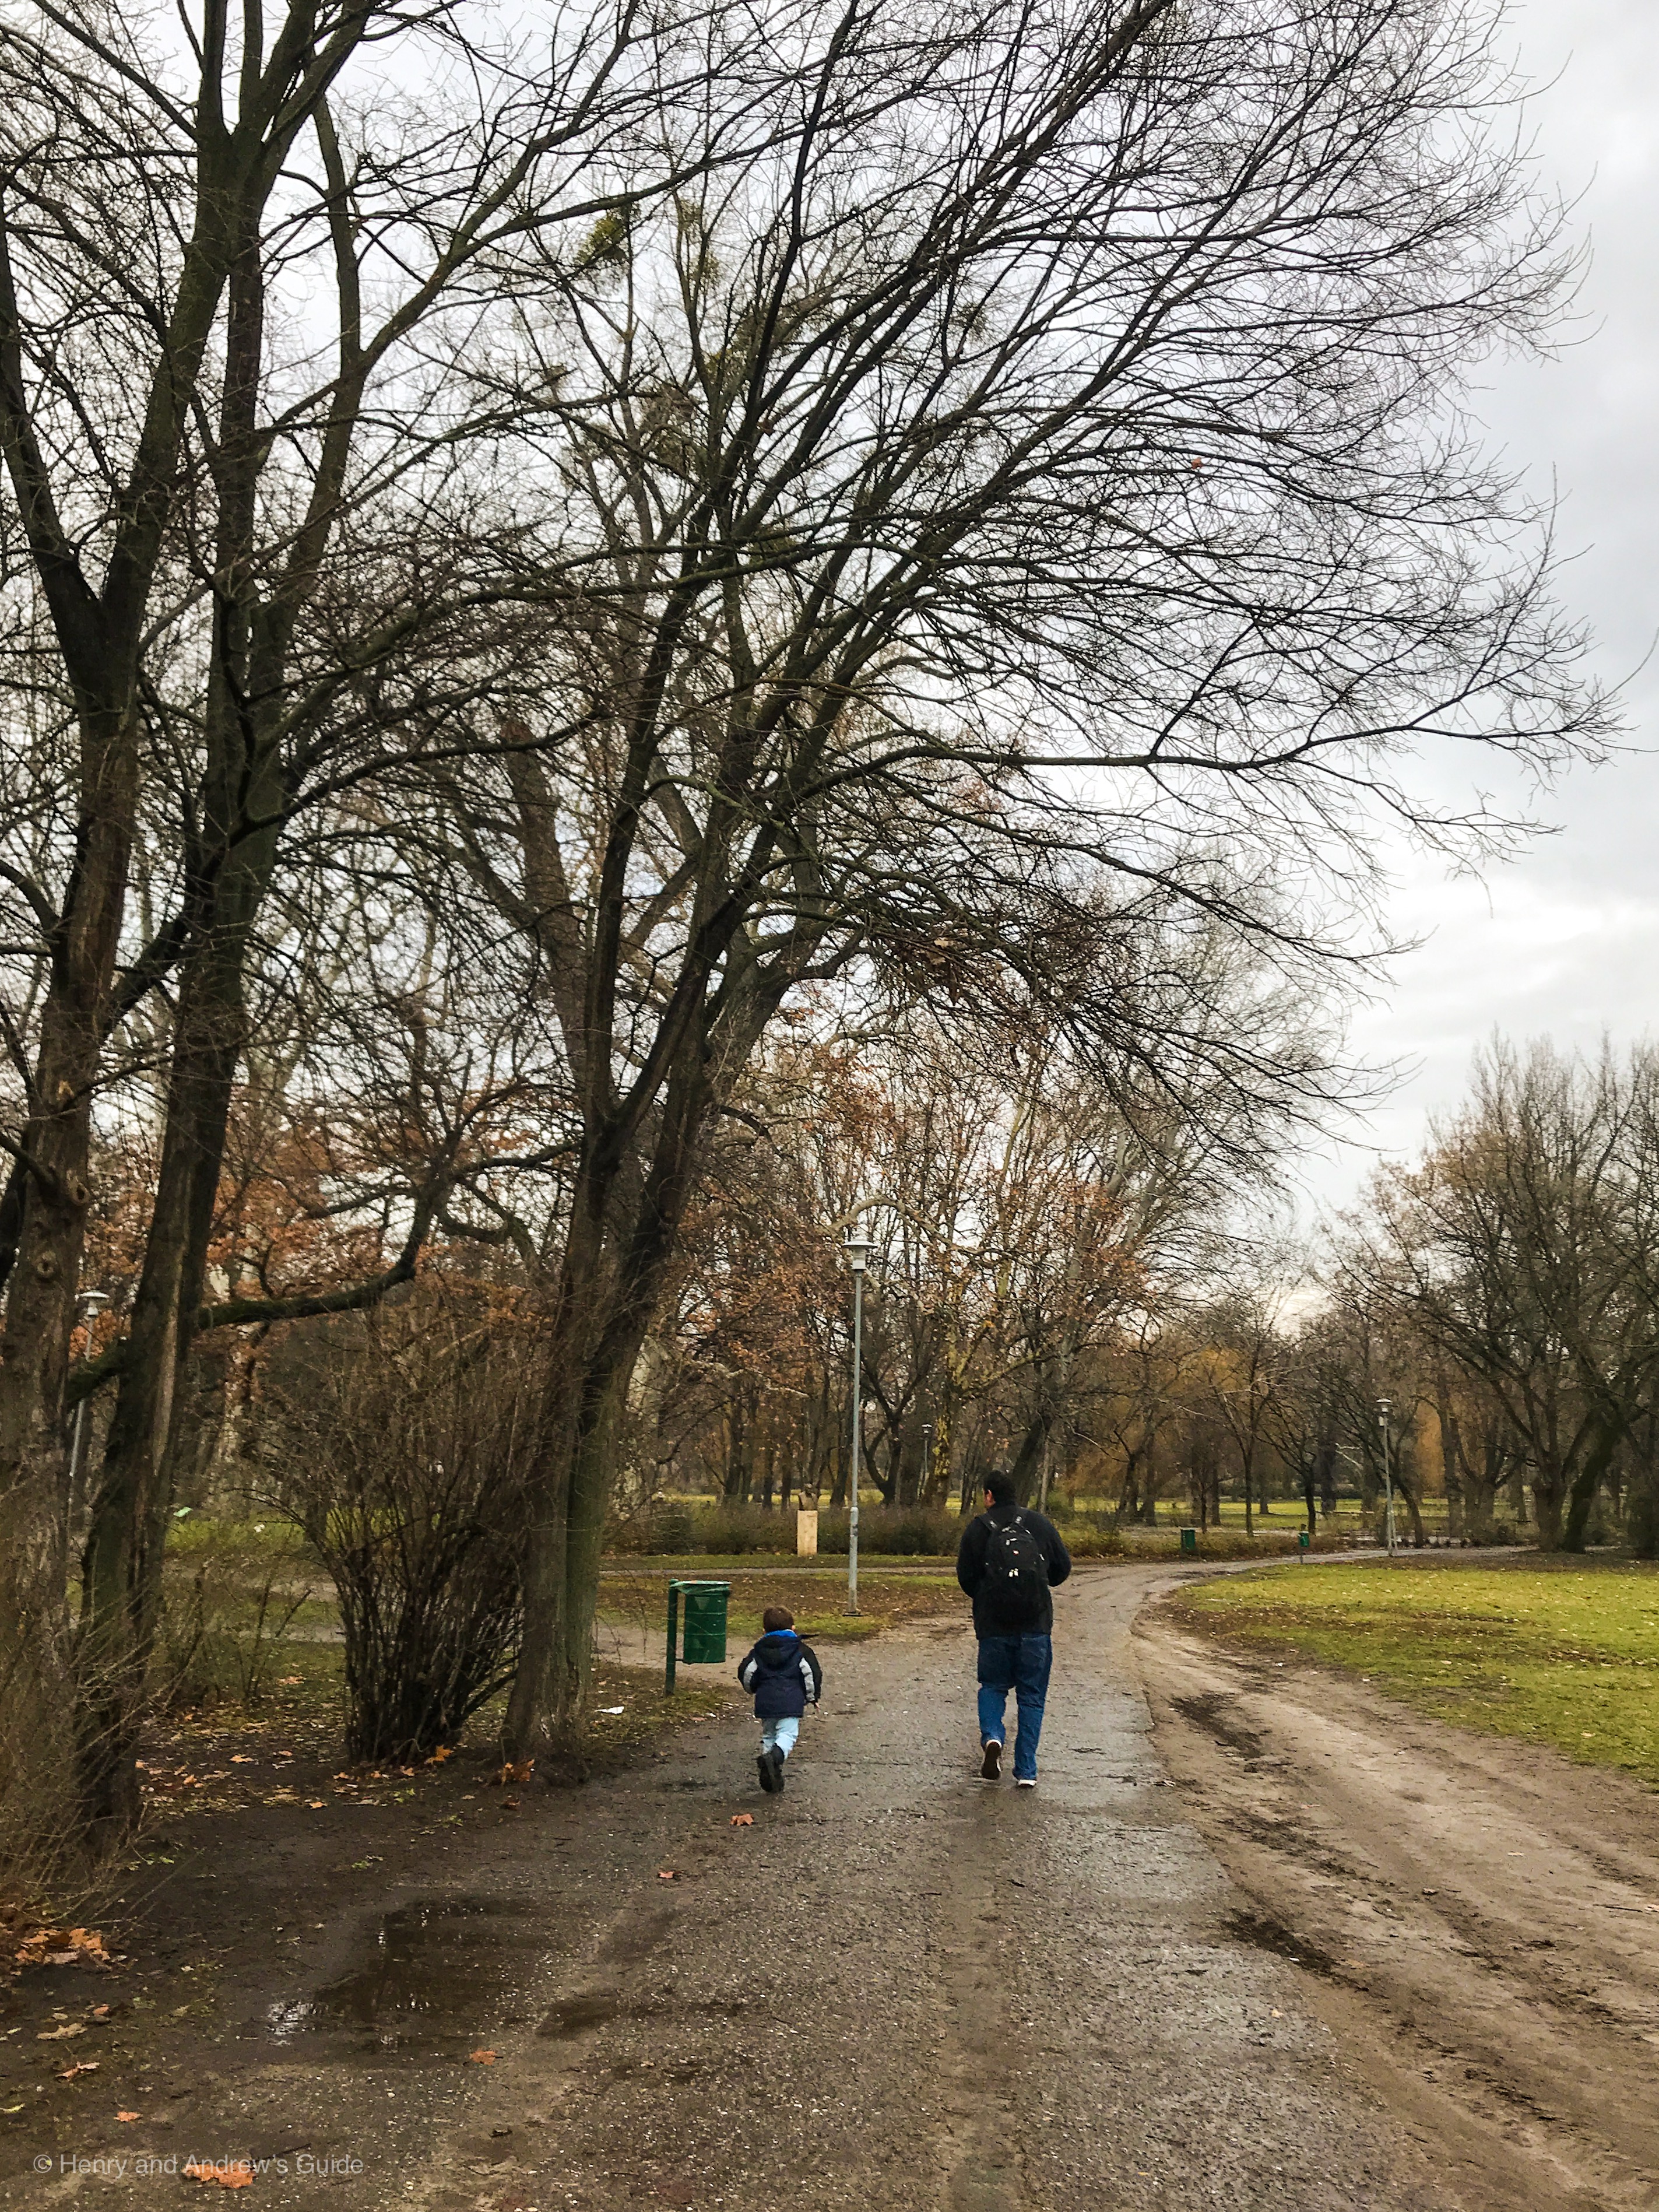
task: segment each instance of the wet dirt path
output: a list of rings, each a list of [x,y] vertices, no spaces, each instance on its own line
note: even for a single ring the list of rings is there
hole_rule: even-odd
[[[1231,1931],[1237,1901],[1149,1751],[1147,1713],[1129,1671],[1128,1625],[1142,1595],[1169,1574],[1129,1569],[1081,1575],[1062,1598],[1040,1789],[1035,1796],[972,1779],[971,1640],[957,1626],[831,1655],[824,1716],[810,1720],[783,1798],[758,1796],[746,1725],[708,1727],[663,1770],[617,1786],[608,1881],[577,1905],[560,1991],[537,2026],[505,2039],[468,2136],[428,2162],[412,2195],[434,2212],[501,2207],[744,2206],[752,2212],[872,2205],[888,2212],[1097,2212],[1097,2207],[1429,2209],[1442,2202],[1409,2143],[1344,2075],[1334,2042],[1297,1999],[1295,1969]],[[487,2180],[477,2166],[483,2141],[511,2154]]]
[[[1659,2206],[1659,1796],[1627,1775],[1571,1762],[1546,1746],[1441,1725],[1335,1670],[1237,1650],[1194,1634],[1153,1607],[1138,1622],[1136,1643],[1157,1724],[1154,1740],[1195,1821],[1210,1839],[1269,1940],[1294,1941],[1320,1972],[1309,1991],[1317,2008],[1398,2112],[1444,2145],[1448,2174],[1471,2212],[1535,2205],[1556,2212],[1655,2212]]]
[[[542,1800],[534,1823],[409,1869],[370,1911],[362,1901],[226,1993],[210,2070],[175,2091],[194,2137],[263,2163],[245,2204],[451,2212],[617,2212],[665,2205],[762,2212],[1083,2212],[1170,2206],[1188,2212],[1448,2212],[1421,2133],[1384,2113],[1308,2002],[1304,1978],[1263,1941],[1153,1753],[1128,1632],[1140,1602],[1176,1579],[1166,1567],[1081,1570],[1059,1601],[1055,1666],[1036,1794],[974,1779],[972,1644],[964,1625],[918,1627],[854,1650],[828,1649],[825,1711],[808,1723],[782,1798],[757,1790],[752,1723],[734,1717],[689,1727],[655,1762],[610,1781]],[[150,2204],[180,2180],[107,2170],[8,2181],[0,2201]],[[187,2123],[150,2124],[85,2130],[88,2151],[177,2148]]]

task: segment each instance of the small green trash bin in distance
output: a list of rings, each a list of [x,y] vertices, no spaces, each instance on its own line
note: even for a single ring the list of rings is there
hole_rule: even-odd
[[[1184,1553],[1196,1553],[1198,1531],[1193,1527],[1182,1527],[1180,1530],[1180,1548]]]
[[[1304,1528],[1297,1532],[1297,1543],[1299,1549],[1305,1551],[1309,1549],[1310,1545],[1310,1538],[1309,1531]]]
[[[723,1663],[726,1656],[727,1608],[731,1586],[727,1582],[698,1581],[683,1583],[684,1629],[683,1658],[686,1663]]]

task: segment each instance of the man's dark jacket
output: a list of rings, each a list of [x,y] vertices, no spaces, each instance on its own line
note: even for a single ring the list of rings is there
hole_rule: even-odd
[[[1053,1603],[1049,1590],[1066,1580],[1072,1570],[1071,1558],[1054,1525],[1042,1513],[1010,1505],[994,1505],[972,1521],[963,1534],[956,1567],[960,1587],[972,1599],[975,1632],[979,1638],[1000,1635],[1050,1634],[1053,1624]],[[1009,1601],[999,1584],[987,1576],[987,1549],[992,1528],[1004,1527],[1018,1517],[1024,1522],[1042,1549],[1049,1587],[1034,1598],[1036,1609],[1019,1618],[1010,1617]]]

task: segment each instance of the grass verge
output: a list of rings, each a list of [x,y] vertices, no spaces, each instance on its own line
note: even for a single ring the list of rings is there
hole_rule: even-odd
[[[819,1571],[781,1568],[724,1572],[712,1577],[729,1581],[728,1647],[733,1666],[746,1647],[761,1632],[761,1614],[767,1607],[781,1606],[793,1613],[798,1631],[809,1640],[848,1642],[865,1638],[904,1621],[966,1607],[951,1570],[908,1572],[887,1571],[860,1577],[859,1617],[846,1616],[844,1577],[828,1578]],[[696,1560],[659,1568],[607,1571],[601,1581],[600,1609],[605,1616],[635,1622],[647,1635],[665,1632],[666,1613],[666,1584],[671,1572],[695,1577],[706,1575],[713,1562]]]
[[[1351,1672],[1437,1719],[1544,1743],[1577,1760],[1618,1768],[1659,1787],[1659,1565],[1580,1559],[1471,1565],[1419,1562],[1280,1571],[1201,1584],[1170,1601],[1170,1611],[1188,1626],[1247,1648],[1288,1650]]]

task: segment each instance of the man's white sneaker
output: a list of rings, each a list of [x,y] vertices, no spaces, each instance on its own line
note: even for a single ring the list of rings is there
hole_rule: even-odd
[[[1035,1778],[1016,1778],[1016,1788],[1022,1790],[1035,1790],[1036,1784]]]

